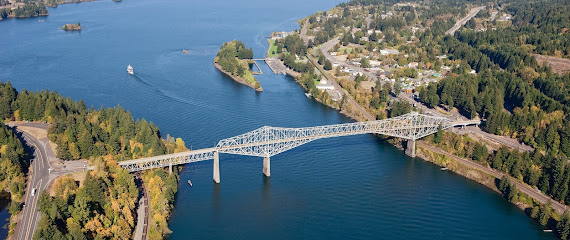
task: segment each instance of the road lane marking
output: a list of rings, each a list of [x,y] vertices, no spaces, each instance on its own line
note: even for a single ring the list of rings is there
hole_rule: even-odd
[[[40,194],[38,190],[35,191],[37,192],[32,200],[33,201],[35,200],[31,209],[31,216],[29,219],[25,237],[24,239],[29,239],[31,238],[28,238],[29,234],[33,221],[34,218],[36,214],[35,213],[35,207],[36,209],[38,199]],[[38,189],[38,184],[41,188],[41,184],[43,180],[44,179],[39,179],[41,180],[36,184],[36,189]]]

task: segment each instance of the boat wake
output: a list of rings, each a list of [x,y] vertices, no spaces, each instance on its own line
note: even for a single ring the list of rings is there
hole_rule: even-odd
[[[157,97],[164,101],[164,100],[168,101],[181,103],[209,109],[215,109],[217,108],[205,103],[194,101],[187,99],[182,98],[176,95],[162,89],[146,79],[152,78],[144,74],[139,73],[135,75],[128,75],[135,80],[135,82],[139,83],[138,86],[132,87],[144,92],[150,96]]]

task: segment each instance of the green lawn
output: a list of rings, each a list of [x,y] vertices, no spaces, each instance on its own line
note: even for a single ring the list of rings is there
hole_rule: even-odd
[[[273,57],[277,55],[276,52],[277,54],[277,46],[275,44],[275,40],[271,39],[269,40],[270,46],[268,52],[268,56],[271,57]],[[275,54],[272,53],[275,52]]]
[[[341,54],[344,54],[345,49],[347,54],[348,54],[352,53],[353,49],[354,48],[342,47],[341,48],[340,47],[338,51],[340,55]]]
[[[244,79],[249,82],[253,84],[255,84],[257,80],[254,77],[250,69],[249,68],[248,62],[245,60],[240,60],[240,65],[242,65],[246,70],[244,75],[243,76]]]

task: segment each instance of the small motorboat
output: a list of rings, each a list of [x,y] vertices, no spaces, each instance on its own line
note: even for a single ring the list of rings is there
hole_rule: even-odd
[[[310,93],[305,93],[306,97],[310,97],[309,98],[313,95]]]
[[[134,71],[133,67],[129,64],[127,68],[127,72],[132,75],[134,75]]]
[[[186,54],[184,53],[189,53],[191,51],[189,50],[183,49],[183,53]]]
[[[192,183],[189,179],[188,182],[188,183],[192,188]]]

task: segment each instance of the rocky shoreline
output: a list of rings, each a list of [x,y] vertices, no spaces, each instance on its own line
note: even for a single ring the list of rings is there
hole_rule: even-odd
[[[62,30],[67,31],[79,31],[83,29],[79,24],[65,24],[62,28]]]

